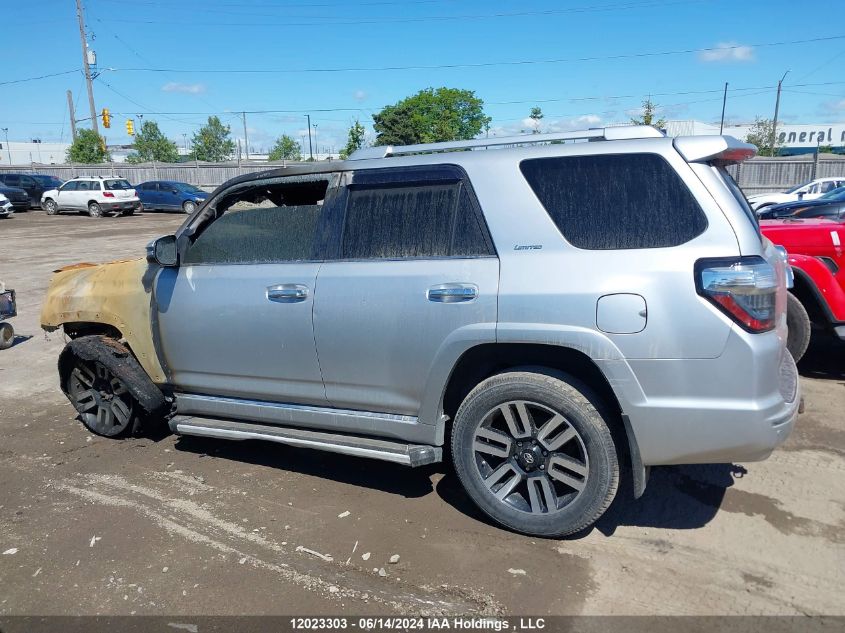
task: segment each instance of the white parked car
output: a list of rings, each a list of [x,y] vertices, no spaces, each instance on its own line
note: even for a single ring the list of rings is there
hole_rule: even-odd
[[[53,215],[63,211],[87,212],[90,217],[100,217],[115,212],[130,216],[142,205],[135,190],[126,179],[113,177],[78,177],[67,181],[58,188],[43,192],[41,199],[41,206],[47,214]]]
[[[828,177],[814,180],[794,187],[784,192],[757,194],[748,197],[748,201],[754,212],[760,212],[766,207],[781,203],[815,199],[828,192],[839,187],[845,186],[845,177]]]
[[[6,196],[0,193],[0,218],[4,218],[9,217],[14,214],[14,208],[12,204]]]

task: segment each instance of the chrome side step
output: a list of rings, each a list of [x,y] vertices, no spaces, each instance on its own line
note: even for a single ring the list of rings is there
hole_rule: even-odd
[[[170,420],[169,424],[171,429],[178,434],[192,435],[234,440],[248,440],[253,439],[271,441],[299,447],[311,448],[348,455],[372,458],[416,467],[442,461],[442,448],[428,445],[409,444],[395,441],[357,436],[336,434],[303,429],[236,421],[180,415]]]

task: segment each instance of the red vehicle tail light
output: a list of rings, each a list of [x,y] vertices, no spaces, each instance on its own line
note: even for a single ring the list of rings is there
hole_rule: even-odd
[[[104,197],[111,198],[115,198],[114,193],[113,193],[109,191],[104,191],[103,194]]]
[[[696,264],[696,285],[698,294],[706,298],[746,330],[755,333],[773,330],[776,322],[776,297],[778,289],[778,279],[775,269],[761,257],[754,256],[725,259],[709,259],[699,260]]]

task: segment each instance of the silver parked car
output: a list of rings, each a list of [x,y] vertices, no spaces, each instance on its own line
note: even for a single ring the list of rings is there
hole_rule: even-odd
[[[360,150],[347,161],[279,169],[237,178],[222,185],[175,233],[150,243],[146,259],[67,269],[54,277],[41,315],[44,329],[63,328],[72,339],[60,357],[61,384],[85,424],[95,432],[113,437],[138,431],[149,418],[165,416],[175,433],[237,440],[260,439],[418,466],[441,460],[444,447],[471,499],[496,522],[529,535],[561,536],[582,530],[597,520],[612,502],[622,477],[632,478],[635,495],[643,494],[650,465],[761,460],[790,435],[801,400],[795,364],[785,348],[786,286],[790,272],[783,254],[761,235],[752,211],[724,166],[753,156],[755,148],[725,136],[667,138],[651,127],[629,127],[558,134]]]

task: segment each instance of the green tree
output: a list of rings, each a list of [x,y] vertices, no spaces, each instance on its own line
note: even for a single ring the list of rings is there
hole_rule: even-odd
[[[540,123],[544,116],[540,107],[535,106],[531,109],[529,117],[532,121],[532,133],[536,134],[540,133]]]
[[[274,146],[269,154],[269,161],[289,160],[294,161],[301,161],[302,157],[300,147],[296,140],[289,135],[283,134],[276,141]]]
[[[179,155],[176,144],[172,141],[166,138],[155,121],[148,120],[143,122],[141,128],[136,134],[134,142],[134,151],[127,156],[127,162],[134,164],[154,161],[168,163],[175,163],[179,161]]]
[[[763,156],[771,156],[776,155],[780,145],[777,139],[775,141],[774,153],[771,140],[772,140],[773,123],[772,119],[755,117],[755,121],[746,135],[745,141],[758,147],[758,155]]]
[[[234,152],[235,144],[230,137],[231,126],[224,125],[217,116],[210,116],[206,125],[201,128],[194,134],[192,142],[193,146],[193,157],[199,160],[210,162],[219,162],[229,159]]]
[[[354,152],[364,146],[365,140],[365,129],[357,118],[348,131],[348,138],[346,146],[339,153],[340,158],[345,160],[347,158]]]
[[[376,145],[398,145],[472,139],[480,134],[488,120],[483,111],[483,101],[473,91],[442,87],[436,89],[428,88],[383,109],[378,113],[373,115]]]
[[[659,106],[652,101],[650,97],[642,102],[641,117],[637,118],[631,118],[631,123],[635,125],[645,125],[652,126],[658,129],[664,129],[667,123],[666,119],[659,117],[657,113]]]
[[[101,163],[110,161],[111,157],[106,148],[104,139],[92,130],[88,129],[80,129],[75,140],[66,152],[68,162],[92,164]]]

